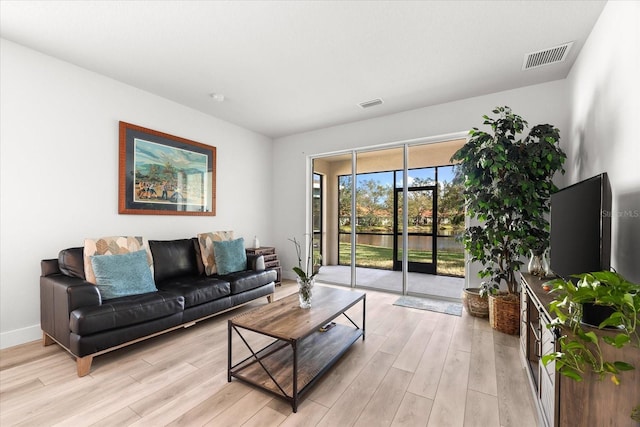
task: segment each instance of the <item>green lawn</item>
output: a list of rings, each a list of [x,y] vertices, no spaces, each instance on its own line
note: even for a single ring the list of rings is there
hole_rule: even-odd
[[[361,267],[375,268],[392,270],[393,266],[393,249],[391,248],[358,244],[356,247],[356,266]],[[464,277],[464,254],[461,252],[454,252],[438,251],[437,270],[438,274],[443,274]],[[409,255],[409,261],[416,262],[430,262],[432,258],[432,251],[424,251],[410,250]],[[340,243],[339,248],[339,263],[343,265],[350,265],[351,244],[347,243]]]

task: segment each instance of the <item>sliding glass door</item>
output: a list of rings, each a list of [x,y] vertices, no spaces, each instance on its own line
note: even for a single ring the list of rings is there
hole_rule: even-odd
[[[400,293],[429,294],[430,277],[441,275],[462,277],[464,273],[464,253],[458,237],[464,225],[464,211],[461,188],[454,183],[453,168],[447,164],[452,153],[464,143],[464,139],[439,143],[405,145],[375,150],[357,151],[313,159],[313,218],[314,248],[322,257],[322,269],[318,277],[320,281],[357,287],[382,289]],[[450,292],[460,296],[460,288]]]

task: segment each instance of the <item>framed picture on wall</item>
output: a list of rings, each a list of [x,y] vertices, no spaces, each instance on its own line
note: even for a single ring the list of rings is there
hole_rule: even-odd
[[[119,214],[214,216],[216,203],[216,148],[208,145],[120,121],[119,126]]]

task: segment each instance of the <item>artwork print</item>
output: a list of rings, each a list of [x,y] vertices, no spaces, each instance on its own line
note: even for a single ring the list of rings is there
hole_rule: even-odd
[[[210,146],[126,123],[120,121],[120,191],[119,212],[129,214],[209,215],[215,215],[215,147]]]

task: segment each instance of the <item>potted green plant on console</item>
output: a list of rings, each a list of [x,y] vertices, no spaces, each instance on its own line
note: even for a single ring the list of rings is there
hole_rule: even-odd
[[[484,294],[489,294],[489,318],[492,328],[506,333],[517,334],[520,326],[518,285],[515,273],[524,265],[520,258],[528,253],[532,235],[547,239],[549,226],[545,216],[549,211],[549,197],[557,188],[552,181],[555,172],[561,170],[567,155],[557,146],[560,138],[558,129],[548,123],[532,127],[525,139],[519,137],[529,124],[507,106],[492,110],[497,118],[484,117],[484,124],[491,127],[492,133],[472,128],[468,142],[452,156],[451,161],[457,164],[457,172],[464,177],[464,193],[467,212],[471,219],[476,219],[479,224],[468,227],[462,237],[471,262],[480,262],[484,268],[478,273],[484,280],[481,285]],[[500,292],[503,281],[506,286],[506,292]]]
[[[636,369],[631,362],[637,363],[640,347],[640,336],[637,329],[640,315],[640,285],[632,283],[616,272],[601,271],[576,275],[577,281],[559,279],[551,280],[552,292],[555,296],[549,307],[550,314],[557,316],[548,327],[559,330],[559,351],[544,355],[541,361],[546,365],[555,361],[556,370],[565,376],[577,381],[582,381],[584,374],[593,373],[602,379],[608,376],[614,384],[619,385],[622,372]],[[616,360],[622,356],[620,351],[608,351],[605,355],[606,345],[619,350],[629,346],[637,348],[636,357],[633,361]],[[640,401],[635,408],[635,420],[640,422]],[[607,313],[600,319],[596,318],[598,313]],[[615,360],[609,360],[612,354]]]

